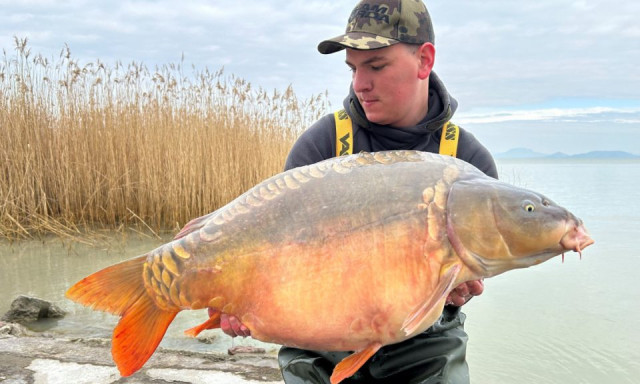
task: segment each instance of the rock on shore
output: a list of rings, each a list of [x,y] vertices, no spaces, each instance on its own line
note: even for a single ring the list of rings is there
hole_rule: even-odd
[[[9,310],[2,316],[1,320],[5,322],[18,323],[24,324],[47,318],[63,318],[67,313],[57,306],[48,301],[33,297],[21,295],[14,299]]]
[[[141,370],[127,378],[120,377],[111,357],[109,340],[101,339],[69,339],[48,337],[30,332],[18,325],[9,323],[0,323],[0,330],[4,329],[6,333],[0,336],[0,382],[16,384],[107,384],[116,383],[139,384],[165,384],[173,382],[186,383],[261,384],[279,384],[283,383],[275,356],[250,354],[228,355],[176,351],[159,348]]]

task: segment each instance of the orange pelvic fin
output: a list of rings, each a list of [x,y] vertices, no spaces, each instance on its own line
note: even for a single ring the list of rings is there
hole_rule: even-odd
[[[205,322],[199,325],[184,331],[185,335],[195,337],[199,334],[206,329],[214,329],[220,327],[220,317],[221,313],[218,311],[213,311],[210,316]]]
[[[113,357],[122,375],[127,376],[135,372],[146,362],[157,347],[165,333],[167,328],[178,312],[161,310],[146,292],[143,277],[143,266],[147,256],[141,256],[103,269],[83,279],[70,288],[66,293],[67,297],[83,305],[122,316],[113,333],[112,350]]]
[[[350,377],[358,371],[382,346],[382,344],[378,342],[374,342],[366,347],[366,348],[347,357],[337,364],[330,378],[331,384],[337,384],[345,379]]]
[[[439,316],[442,308],[439,304],[440,302],[445,300],[448,293],[453,287],[456,278],[461,268],[457,263],[452,266],[444,267],[437,286],[431,299],[415,310],[410,314],[404,322],[402,328],[406,335],[411,335],[420,327],[427,318],[431,318],[434,322]]]

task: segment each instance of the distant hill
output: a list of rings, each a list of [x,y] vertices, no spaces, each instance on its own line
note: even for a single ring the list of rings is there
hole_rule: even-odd
[[[536,158],[559,159],[587,159],[591,158],[596,159],[600,158],[603,159],[640,159],[640,155],[633,154],[628,152],[620,151],[593,151],[585,153],[570,155],[560,152],[549,154],[539,153],[527,148],[514,148],[505,152],[493,154],[494,158],[499,159],[532,159]]]
[[[494,154],[494,158],[511,158],[515,159],[522,158],[536,158],[548,156],[547,154],[539,153],[527,148],[514,148],[502,153]]]
[[[621,159],[632,158],[640,158],[640,156],[630,153],[622,151],[592,151],[586,153],[573,155],[569,157],[576,158],[617,158]]]

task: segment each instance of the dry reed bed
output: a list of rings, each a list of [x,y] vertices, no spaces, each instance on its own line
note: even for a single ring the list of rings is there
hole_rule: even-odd
[[[329,108],[325,94],[300,102],[290,87],[283,93],[252,88],[251,84],[237,77],[224,75],[222,71],[197,70],[193,67],[191,76],[184,75],[183,64],[167,64],[151,72],[141,63],[107,65],[99,61],[82,65],[72,59],[67,46],[53,63],[40,55],[32,56],[25,40],[16,38],[15,53],[0,63],[0,237],[15,239],[51,232],[61,235],[72,235],[88,228],[119,228],[144,227],[152,231],[177,229],[191,219],[216,209],[267,177],[281,171],[286,155],[296,135]]]

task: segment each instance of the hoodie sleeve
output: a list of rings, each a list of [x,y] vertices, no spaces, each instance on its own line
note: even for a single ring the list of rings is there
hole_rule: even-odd
[[[493,157],[487,148],[482,145],[473,135],[460,127],[460,134],[457,157],[473,165],[487,175],[496,179],[498,178],[497,168]]]
[[[300,137],[297,139],[287,157],[285,164],[285,171],[290,169],[315,163],[335,156],[335,125],[333,113],[323,117],[302,133]]]

